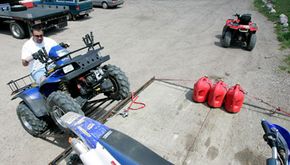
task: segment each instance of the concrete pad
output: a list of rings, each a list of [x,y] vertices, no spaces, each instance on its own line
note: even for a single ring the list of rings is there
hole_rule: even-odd
[[[266,159],[271,153],[262,137],[263,131],[260,125],[260,119],[268,117],[263,114],[243,108],[241,112],[237,114],[230,114],[221,109],[210,109],[206,104],[196,103],[191,100],[192,89],[182,87],[159,81],[155,81],[144,90],[140,93],[137,101],[146,103],[146,108],[136,111],[129,111],[129,116],[125,118],[119,115],[113,117],[105,124],[108,126],[129,135],[170,161],[175,164],[264,164]],[[289,130],[289,120],[279,120],[280,123],[287,125]],[[276,118],[272,117],[271,120],[278,121]],[[248,123],[245,118],[249,119]]]

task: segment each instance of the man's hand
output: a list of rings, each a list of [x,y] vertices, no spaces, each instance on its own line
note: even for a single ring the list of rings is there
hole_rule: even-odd
[[[29,62],[25,61],[27,60],[22,60],[22,65],[24,66],[28,66]]]

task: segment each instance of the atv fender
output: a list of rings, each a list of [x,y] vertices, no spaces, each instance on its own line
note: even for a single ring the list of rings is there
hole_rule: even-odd
[[[61,82],[61,78],[64,76],[60,76],[58,77],[53,74],[52,74],[46,78],[40,85],[39,92],[42,94],[46,97],[47,97],[53,92],[57,90],[58,90],[59,84]]]
[[[37,117],[41,117],[47,115],[47,110],[44,98],[43,97],[39,91],[39,88],[37,87],[32,87],[34,88],[30,88],[18,94],[11,99],[21,98],[25,103],[32,111]]]

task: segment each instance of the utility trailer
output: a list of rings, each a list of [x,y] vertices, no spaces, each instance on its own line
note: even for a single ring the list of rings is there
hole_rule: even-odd
[[[175,164],[247,164],[251,163],[258,164],[265,164],[266,160],[265,153],[269,153],[268,148],[263,139],[263,130],[260,124],[261,119],[268,119],[275,123],[278,123],[290,129],[289,118],[279,113],[273,115],[271,111],[265,109],[263,104],[246,99],[242,111],[236,114],[228,113],[224,110],[219,108],[211,108],[205,103],[197,103],[192,101],[192,88],[186,87],[176,83],[169,79],[158,79],[152,78],[135,92],[139,97],[137,102],[142,102],[146,104],[145,108],[138,111],[129,111],[128,116],[124,118],[122,115],[116,115],[130,104],[131,98],[125,100],[118,103],[105,118],[96,118],[96,116],[90,117],[104,123],[110,128],[117,130],[128,135],[149,148],[162,157]],[[55,165],[64,165],[77,158],[70,147],[69,147],[48,164]]]
[[[12,5],[9,3],[0,4],[0,23],[4,22],[9,24],[10,30],[14,38],[21,39],[31,36],[31,28],[34,26],[42,26],[43,30],[47,30],[53,28],[61,28],[66,27],[68,23],[67,24],[68,12],[69,12],[68,7],[64,6],[41,5],[27,8],[26,6],[22,5]]]

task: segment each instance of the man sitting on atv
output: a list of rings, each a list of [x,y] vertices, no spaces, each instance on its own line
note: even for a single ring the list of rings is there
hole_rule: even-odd
[[[22,48],[22,52],[21,57],[23,66],[29,66],[30,72],[32,77],[38,85],[39,84],[45,79],[45,64],[42,63],[38,60],[34,60],[32,54],[38,51],[44,47],[46,52],[50,52],[49,51],[52,47],[57,45],[57,42],[56,42],[52,39],[43,36],[44,34],[43,30],[39,27],[33,27],[31,33],[32,31],[32,37],[27,41],[25,43]]]

